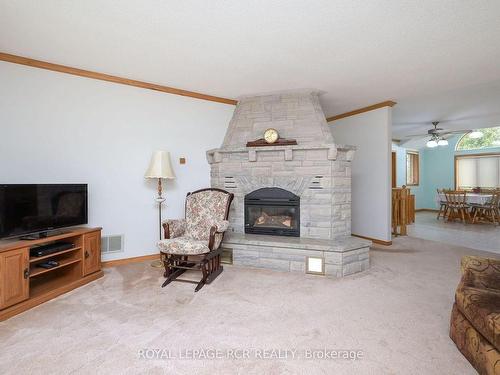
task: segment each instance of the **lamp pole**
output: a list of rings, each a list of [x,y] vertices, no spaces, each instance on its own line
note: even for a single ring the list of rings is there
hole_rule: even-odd
[[[158,208],[159,228],[159,240],[163,239],[162,238],[162,228],[161,224],[162,220],[162,206],[163,202],[167,199],[162,196],[162,179],[158,177],[158,195],[155,199],[158,204]]]
[[[162,241],[162,205],[165,200],[162,194],[162,179],[175,179],[175,174],[171,164],[170,153],[166,151],[154,151],[151,157],[149,166],[145,173],[144,177],[148,179],[157,179],[157,192],[158,194],[155,200],[158,204],[158,214],[159,236],[159,240]],[[162,265],[161,254],[159,259],[151,263],[151,266],[160,268]]]
[[[158,195],[155,199],[155,200],[158,204],[158,209],[159,237],[160,242],[162,238],[162,205],[166,198],[162,196],[162,179],[158,177]],[[157,268],[161,268],[162,266],[162,261],[161,259],[152,262],[150,266]],[[160,253],[160,258],[163,256]]]

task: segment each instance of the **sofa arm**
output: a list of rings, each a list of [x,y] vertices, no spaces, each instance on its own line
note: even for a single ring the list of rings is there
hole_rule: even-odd
[[[462,283],[467,286],[484,289],[500,290],[500,260],[496,259],[479,257],[477,256],[464,256],[461,261]]]
[[[184,233],[186,229],[186,223],[185,219],[168,219],[164,221],[163,222],[164,234],[164,238],[167,239],[178,237],[182,236]]]

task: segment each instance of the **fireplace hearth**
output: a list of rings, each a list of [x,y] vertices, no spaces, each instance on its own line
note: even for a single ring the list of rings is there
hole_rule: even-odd
[[[279,188],[273,187],[271,188],[261,188],[246,195],[244,200],[245,210],[245,233],[260,234],[282,236],[289,236],[300,237],[300,197],[286,190]]]

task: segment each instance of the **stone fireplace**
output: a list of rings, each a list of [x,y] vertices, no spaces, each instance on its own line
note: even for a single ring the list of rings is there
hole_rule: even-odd
[[[245,233],[300,237],[300,197],[284,189],[274,187],[257,189],[246,195],[244,200],[245,212],[244,219]]]
[[[253,267],[277,269],[285,271],[306,271],[306,257],[321,257],[325,263],[325,274],[339,277],[366,269],[369,265],[368,251],[371,242],[350,236],[351,204],[351,162],[355,152],[355,147],[335,144],[319,101],[320,92],[313,90],[295,90],[286,92],[241,97],[238,102],[221,147],[207,152],[207,158],[211,168],[211,185],[234,193],[235,197],[230,214],[230,230],[222,245],[233,250],[233,263]],[[246,147],[247,142],[262,138],[264,131],[269,128],[275,128],[283,138],[296,140],[296,145],[252,147]]]

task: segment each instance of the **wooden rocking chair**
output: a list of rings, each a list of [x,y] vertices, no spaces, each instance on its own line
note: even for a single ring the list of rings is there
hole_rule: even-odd
[[[175,220],[168,219],[163,222],[164,234],[165,239],[158,242],[158,246],[161,252],[165,269],[164,275],[166,279],[162,286],[164,287],[173,281],[187,282],[197,284],[195,292],[199,291],[205,284],[210,284],[223,270],[221,263],[221,256],[222,250],[220,246],[225,232],[229,225],[228,218],[230,206],[235,195],[220,189],[210,188],[200,190],[187,194],[185,206],[185,219]],[[194,270],[202,272],[202,277],[199,282],[177,278],[187,270]]]

